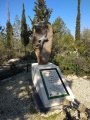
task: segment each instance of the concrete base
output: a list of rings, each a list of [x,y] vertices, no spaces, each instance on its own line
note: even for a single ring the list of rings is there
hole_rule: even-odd
[[[74,96],[66,81],[63,76],[58,66],[55,65],[51,63],[49,63],[45,65],[38,65],[38,63],[33,63],[31,66],[32,75],[32,79],[34,86],[35,86],[38,93],[43,104],[46,108],[59,105],[62,104],[63,100],[66,99],[70,101],[74,101]]]

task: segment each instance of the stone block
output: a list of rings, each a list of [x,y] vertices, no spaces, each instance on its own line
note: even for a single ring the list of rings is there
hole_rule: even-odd
[[[54,65],[53,63],[49,63],[44,65],[40,65],[37,63],[32,63],[31,67],[32,75],[32,80],[37,92],[38,92],[38,93],[43,104],[46,108],[49,107],[56,106],[62,104],[64,99],[66,99],[70,101],[74,101],[74,96],[66,81],[63,76],[58,66]]]

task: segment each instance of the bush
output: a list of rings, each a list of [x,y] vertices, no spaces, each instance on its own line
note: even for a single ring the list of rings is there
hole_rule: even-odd
[[[66,55],[66,54],[62,56],[59,54],[58,54],[54,57],[53,62],[53,63],[57,65],[57,67],[58,65],[61,70],[63,74],[75,74],[81,76],[85,76],[85,75],[89,76],[90,71],[87,61],[86,62],[85,58],[81,57],[76,57],[76,55],[72,54]]]
[[[75,73],[75,57],[73,57],[69,55],[62,56],[60,55],[56,55],[54,58],[54,64],[58,65],[63,73],[66,74],[71,74]]]

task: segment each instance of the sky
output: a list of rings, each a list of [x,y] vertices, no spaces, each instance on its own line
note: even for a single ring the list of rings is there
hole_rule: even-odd
[[[53,12],[52,13],[49,21],[52,23],[54,22],[57,17],[63,18],[62,19],[66,25],[69,30],[70,30],[72,35],[74,36],[75,34],[76,19],[77,15],[77,10],[78,0],[45,0],[46,2],[47,8],[49,8],[53,9]],[[10,13],[10,20],[11,24],[13,24],[15,19],[15,16],[18,15],[20,20],[21,20],[22,10],[22,3],[24,3],[25,9],[25,13],[27,24],[29,24],[30,27],[31,25],[31,23],[28,17],[29,15],[33,20],[33,18],[35,14],[33,10],[34,6],[35,6],[34,2],[38,0],[1,0],[0,1],[0,24],[5,27],[6,25],[7,19],[8,19],[7,15],[8,1],[9,1]],[[86,28],[90,29],[90,0],[81,0],[81,9],[80,7],[81,13],[81,32]]]

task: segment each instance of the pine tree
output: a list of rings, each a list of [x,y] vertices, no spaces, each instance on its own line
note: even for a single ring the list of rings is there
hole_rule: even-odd
[[[24,2],[23,5],[22,13],[21,26],[21,41],[25,48],[25,57],[26,55],[26,46],[28,45],[29,41],[29,34],[27,28],[26,20],[25,13]]]
[[[76,40],[80,40],[80,0],[78,0],[78,12],[76,20],[76,25],[75,38]]]
[[[37,2],[34,2],[35,4],[33,11],[37,14],[34,15],[37,17],[37,22],[42,21],[49,21],[50,15],[51,17],[52,9],[47,8],[46,3],[46,1],[42,0],[37,0]]]
[[[52,26],[54,35],[53,33],[53,45],[52,54],[54,55],[64,53],[65,49],[64,51],[64,45],[66,49],[67,47],[70,45],[65,42],[66,38],[70,39],[69,38],[71,39],[72,37],[70,34],[70,32],[63,20],[59,17],[57,17],[53,23]]]

